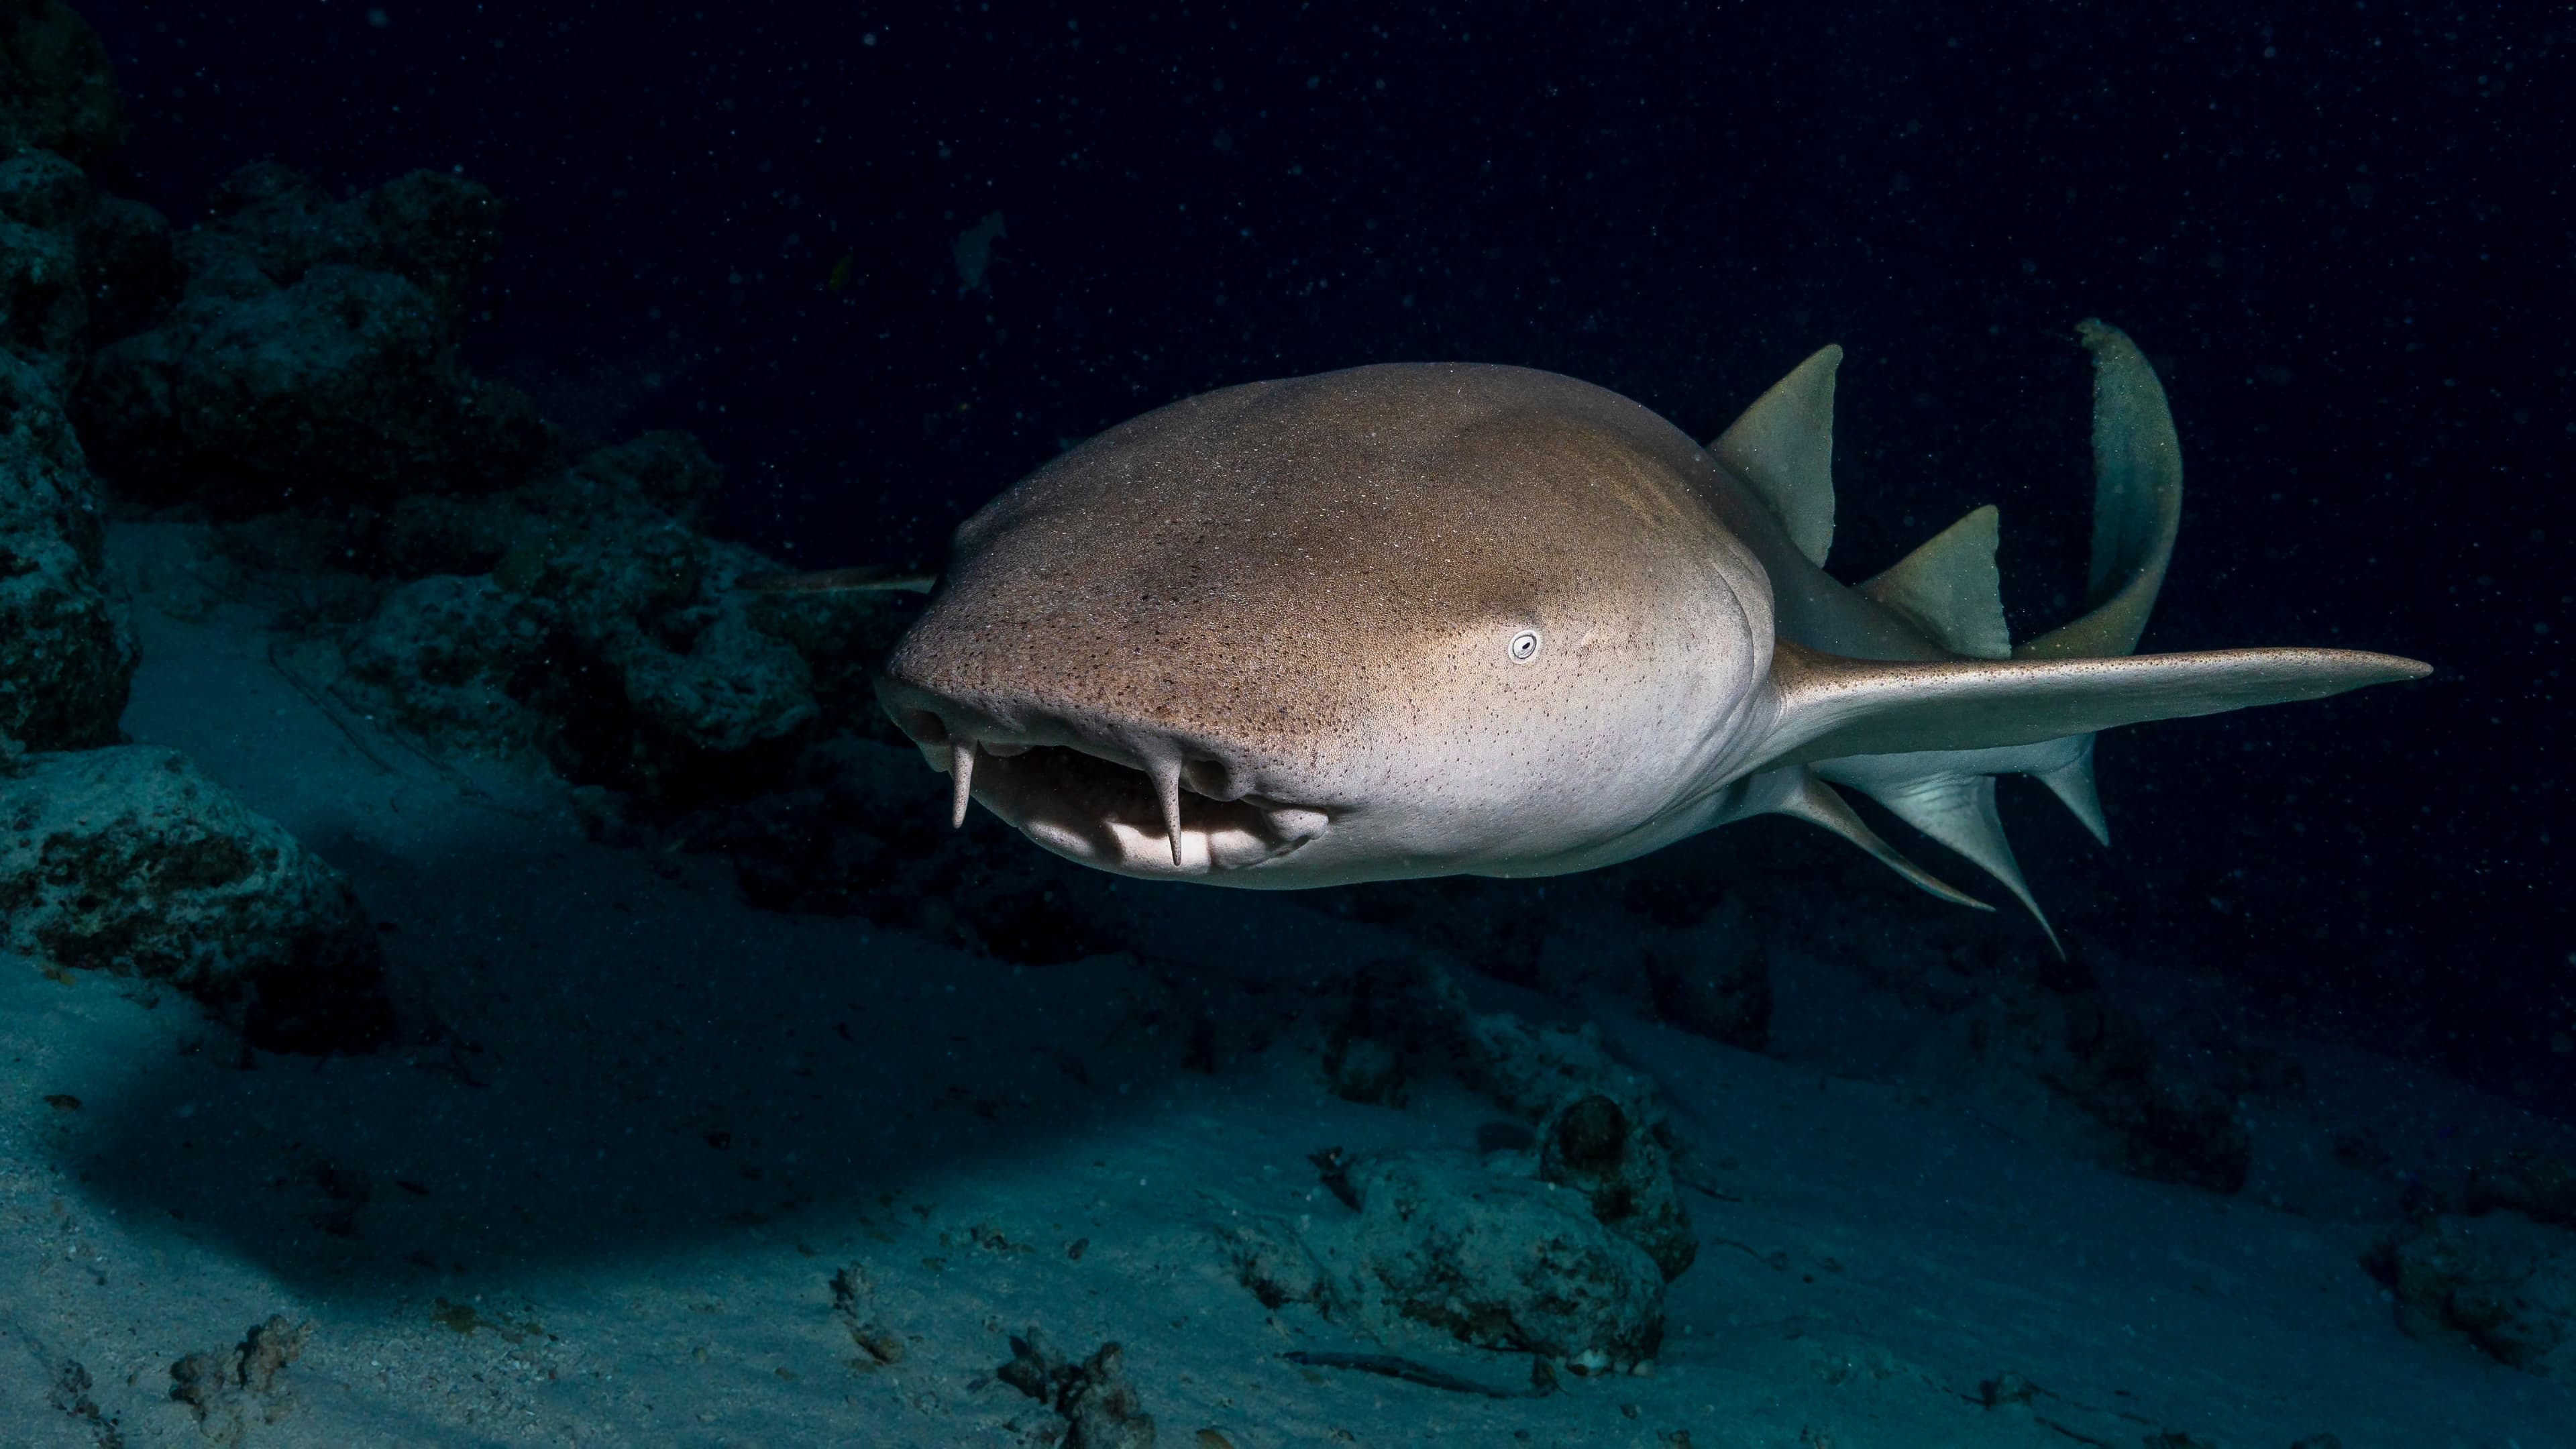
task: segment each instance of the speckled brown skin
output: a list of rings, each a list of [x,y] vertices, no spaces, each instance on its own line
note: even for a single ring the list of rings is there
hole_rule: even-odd
[[[1231,883],[1293,885],[1464,871],[1504,874],[1578,868],[1566,854],[1661,831],[1723,776],[1743,712],[1770,664],[1773,619],[1765,571],[1717,512],[1724,480],[1703,450],[1639,404],[1557,374],[1483,365],[1387,365],[1230,389],[1177,403],[1109,431],[1042,468],[964,524],[943,586],[886,666],[881,691],[896,720],[929,745],[962,731],[981,741],[1068,746],[1136,768],[1176,753],[1199,797],[1292,804],[1325,815],[1331,828],[1289,859],[1229,874]],[[1010,756],[979,761],[976,794],[1009,818],[1018,813]],[[1515,634],[1536,629],[1542,645],[1527,663],[1510,657]],[[1094,859],[1094,863],[1170,875],[1169,861]]]
[[[1891,859],[1865,828],[1817,805],[1807,763],[1988,773],[2048,768],[2086,733],[2120,724],[2305,698],[2424,673],[2413,660],[2291,648],[2121,659],[1967,661],[1822,570],[1737,475],[1639,404],[1558,375],[1506,367],[1420,363],[1371,367],[1218,391],[1151,412],[1072,450],[999,497],[959,529],[949,574],[879,676],[879,698],[937,768],[967,775],[972,795],[1049,850],[1119,873],[1278,889],[1437,874],[1540,875],[1594,869],[1754,812],[1816,818]]]

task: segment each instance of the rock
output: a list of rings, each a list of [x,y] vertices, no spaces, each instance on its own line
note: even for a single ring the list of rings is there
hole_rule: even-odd
[[[394,590],[346,648],[347,669],[357,680],[374,687],[389,712],[407,729],[471,754],[512,755],[538,746],[547,732],[546,721],[512,692],[522,672],[538,666],[555,621],[551,608],[498,588],[487,575],[468,578],[443,575],[418,580]]]
[[[454,355],[464,298],[491,249],[499,206],[483,188],[448,174],[417,172],[349,201],[335,200],[282,166],[260,165],[235,173],[216,194],[213,218],[177,238],[172,250],[186,278],[180,302],[159,325],[100,349],[81,405],[110,475],[160,497],[194,496],[226,507],[254,510],[322,493],[385,501],[414,492],[484,492],[524,482],[552,457],[553,438],[522,393],[467,372]],[[99,225],[101,268],[113,254],[134,267],[148,248],[112,217]]]
[[[1498,1174],[1461,1155],[1420,1152],[1363,1156],[1345,1174],[1360,1207],[1346,1254],[1356,1270],[1329,1280],[1339,1308],[1365,1319],[1391,1312],[1481,1346],[1533,1352],[1582,1364],[1625,1367],[1653,1356],[1662,1328],[1663,1274],[1645,1251],[1606,1230],[1591,1214],[1580,1195],[1541,1182]]]
[[[743,615],[739,601],[729,601],[692,637],[685,652],[666,647],[640,630],[615,639],[604,652],[620,673],[627,699],[642,722],[688,749],[724,755],[793,733],[817,715],[805,659],[789,645],[754,628]]]
[[[1124,1376],[1122,1346],[1111,1342],[1102,1346],[1082,1367],[1067,1390],[1062,1409],[1070,1423],[1064,1449],[1153,1449],[1157,1438],[1154,1420],[1142,1409],[1141,1398]]]
[[[172,750],[127,746],[23,757],[0,781],[0,945],[61,969],[89,969],[165,981],[240,1026],[251,1044],[278,1051],[362,1050],[380,1043],[392,1029],[377,940],[346,882],[275,823],[253,813]]]
[[[1280,1221],[1263,1218],[1219,1225],[1214,1230],[1229,1267],[1239,1283],[1252,1293],[1265,1307],[1275,1309],[1291,1303],[1325,1305],[1325,1280],[1322,1266],[1300,1235]]]
[[[2241,1190],[2251,1169],[2252,1141],[2226,1094],[2168,1071],[2159,1060],[2151,1033],[2089,990],[2063,998],[2055,1049],[2042,1052],[2038,1074],[2097,1120],[2112,1136],[2112,1164],[2141,1177],[2228,1193]]]
[[[0,163],[0,347],[37,371],[57,391],[67,388],[78,376],[88,313],[77,244],[71,232],[28,223],[9,214],[10,197],[5,193],[9,171],[24,171],[28,157]]]
[[[86,166],[103,158],[121,142],[124,127],[104,45],[86,23],[62,0],[0,0],[0,156],[34,147],[58,153]]]
[[[1063,1449],[1153,1449],[1156,1439],[1155,1421],[1143,1411],[1140,1397],[1124,1376],[1122,1347],[1115,1342],[1105,1344],[1082,1364],[1069,1364],[1040,1331],[1034,1327],[1010,1340],[1014,1358],[994,1371],[997,1379],[1047,1404],[1067,1419]]]
[[[488,494],[417,494],[395,501],[374,543],[374,566],[400,577],[497,572],[510,588],[582,600],[596,616],[628,615],[689,600],[707,576],[712,556],[709,541],[687,525],[697,508],[721,489],[722,472],[691,434],[657,431],[588,454],[568,469],[515,490]],[[770,567],[745,555],[744,569]]]
[[[2397,1301],[2400,1327],[2420,1338],[2465,1340],[2507,1365],[2549,1377],[2576,1382],[2576,1233],[2532,1221],[2520,1212],[2501,1210],[2476,1219],[2447,1214],[2376,1247],[2368,1266],[2389,1285]]]
[[[29,150],[0,159],[0,218],[44,231],[62,231],[84,217],[94,203],[91,184],[85,173],[68,159],[47,150]]]
[[[33,368],[0,351],[0,736],[43,750],[86,748],[115,740],[137,654],[127,620],[106,589],[101,570],[104,533],[99,494],[54,395]]]
[[[1767,1040],[1772,1006],[1768,952],[1740,899],[1730,898],[1706,919],[1675,932],[1648,950],[1645,962],[1647,982],[1658,1019],[1676,1028],[1749,1050],[1759,1050]]]
[[[374,566],[398,578],[418,578],[436,575],[479,575],[492,573],[521,537],[541,535],[545,526],[522,492],[513,491],[491,494],[410,494],[394,502],[376,535]]]
[[[2030,1403],[2040,1391],[2022,1375],[2008,1370],[1980,1384],[1979,1402],[1989,1408]]]
[[[66,397],[85,371],[89,347],[133,330],[174,296],[177,278],[167,224],[150,206],[97,194],[89,178],[68,159],[48,151],[28,151],[0,160],[0,344],[32,366]]]
[[[314,1325],[277,1315],[250,1330],[242,1343],[226,1353],[202,1352],[189,1354],[171,1366],[171,1398],[192,1407],[202,1434],[220,1444],[243,1445],[253,1423],[276,1424],[295,1408],[295,1395],[279,1376],[300,1356],[314,1332]]]
[[[1404,1152],[1335,1159],[1336,1185],[1357,1206],[1356,1218],[1299,1231],[1271,1219],[1231,1224],[1219,1231],[1219,1241],[1240,1280],[1268,1306],[1309,1301],[1337,1320],[1381,1335],[1410,1320],[1482,1347],[1539,1353],[1587,1370],[1630,1367],[1652,1358],[1662,1331],[1664,1274],[1644,1250],[1601,1225],[1578,1191],[1489,1169],[1460,1153]]]
[[[359,197],[355,205],[362,210],[374,242],[368,263],[406,277],[427,292],[445,314],[458,314],[481,270],[494,256],[504,207],[488,189],[455,173],[420,169],[388,182]]]
[[[370,541],[351,545],[367,565],[399,575],[435,570],[390,592],[375,616],[345,639],[352,702],[378,706],[434,744],[477,752],[534,744],[566,778],[694,807],[704,795],[742,795],[785,785],[791,746],[822,712],[806,653],[764,624],[777,616],[735,582],[773,566],[750,550],[700,535],[679,515],[713,492],[721,475],[692,438],[666,432],[595,452],[572,468],[533,485],[485,495],[418,494],[397,501]]]
[[[170,224],[157,210],[141,202],[101,195],[74,226],[89,315],[90,341],[94,346],[126,337],[152,323],[179,294],[182,278],[174,252]]]
[[[558,770],[577,782],[606,784],[650,798],[686,801],[774,786],[788,761],[784,751],[742,775],[740,756],[795,735],[819,715],[806,663],[793,647],[752,625],[744,597],[730,587],[732,578],[758,562],[744,550],[675,531],[583,543],[553,557],[526,590],[560,608],[562,650],[526,698],[558,722],[553,753]],[[496,579],[518,578],[506,559]]]
[[[92,435],[102,438],[102,465],[150,493],[169,497],[205,478],[215,488],[211,501],[239,508],[275,506],[303,489],[382,500],[411,491],[469,491],[506,486],[527,477],[551,446],[532,406],[516,390],[470,376],[455,360],[450,325],[429,294],[401,275],[337,264],[313,268],[294,283],[245,297],[210,297],[194,287],[162,326],[101,350],[84,406]]]
[[[2535,1221],[2566,1228],[2576,1228],[2576,1158],[2522,1147],[2495,1155],[2472,1167],[2463,1198],[2468,1213],[2513,1210]]]
[[[0,533],[0,735],[43,748],[84,748],[115,740],[136,656],[123,610],[106,597],[95,565],[60,539]]]
[[[1604,1087],[1635,1098],[1651,1095],[1651,1084],[1611,1058],[1596,1024],[1531,1023],[1509,1013],[1476,1013],[1451,977],[1435,968],[1423,972],[1418,999],[1437,1033],[1448,1041],[1457,1071],[1470,1086],[1531,1119],[1542,1118],[1571,1096]]]
[[[1531,1166],[1541,1180],[1578,1191],[1600,1224],[1642,1248],[1667,1278],[1679,1276],[1696,1258],[1696,1235],[1674,1177],[1673,1157],[1679,1146],[1650,1081],[1611,1058],[1596,1027],[1530,1023],[1508,1013],[1476,1013],[1452,977],[1436,967],[1390,960],[1372,965],[1355,983],[1351,1010],[1325,1046],[1326,1077],[1338,1094],[1354,1100],[1383,1100],[1365,1094],[1389,1090],[1383,1079],[1402,1065],[1393,1044],[1416,1034],[1443,1040],[1467,1083],[1535,1122]]]
[[[2083,1112],[2099,1128],[2098,1149],[2107,1165],[2132,1175],[2224,1193],[2241,1191],[2252,1165],[2252,1138],[2238,1116],[2234,1099],[2216,1086],[2181,1074],[2160,1056],[2153,1034],[2087,983],[2070,990],[2021,989],[1991,992],[1991,1002],[1968,1009],[1965,1043],[1973,1058],[2035,1079]]]
[[[1668,1281],[1679,1276],[1697,1257],[1697,1236],[1674,1179],[1670,1133],[1650,1100],[1624,1099],[1607,1091],[1593,1090],[1570,1095],[1542,1123],[1537,1132],[1539,1178],[1582,1192],[1598,1222],[1646,1251]]]
[[[180,239],[179,252],[194,291],[201,286],[219,296],[251,296],[296,283],[318,268],[337,265],[400,277],[419,290],[450,322],[496,247],[503,206],[487,189],[456,174],[417,170],[350,199],[335,198],[299,172],[271,161],[242,166],[217,186],[209,199],[209,218]]]
[[[95,1382],[86,1366],[77,1360],[66,1359],[56,1364],[47,1398],[49,1406],[82,1426],[94,1445],[115,1445],[123,1443],[116,1425],[90,1394]]]
[[[722,471],[693,434],[672,430],[647,432],[626,442],[596,449],[581,460],[575,471],[611,492],[641,503],[670,518],[693,522],[701,508],[721,491]]]
[[[851,1361],[854,1368],[894,1365],[904,1359],[906,1346],[903,1337],[873,1316],[875,1291],[872,1278],[864,1264],[853,1262],[835,1273],[830,1281],[834,1310],[842,1319],[854,1344],[864,1351],[867,1359]]]
[[[824,716],[846,730],[909,750],[913,746],[877,703],[871,674],[919,610],[919,594],[865,592],[839,595],[755,595],[748,600],[748,618],[764,632],[791,643],[808,663],[815,701]]]
[[[1327,1044],[1322,1060],[1328,1084],[1335,1095],[1349,1101],[1375,1105],[1402,1106],[1408,1083],[1403,1061],[1394,1045],[1376,1036],[1338,1032]]]

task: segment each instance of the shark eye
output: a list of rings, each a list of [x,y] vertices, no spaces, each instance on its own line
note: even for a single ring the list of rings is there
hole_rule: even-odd
[[[1509,656],[1513,661],[1525,663],[1533,659],[1539,652],[1541,641],[1539,633],[1535,630],[1522,630],[1513,636],[1508,647]]]

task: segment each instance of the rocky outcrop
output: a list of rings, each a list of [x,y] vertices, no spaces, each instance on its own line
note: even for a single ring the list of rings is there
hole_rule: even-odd
[[[2465,1341],[2507,1365],[2548,1377],[2576,1381],[2576,1233],[2534,1221],[2519,1211],[2500,1210],[2481,1216],[2440,1214],[2379,1244],[2368,1263],[2395,1297],[2400,1326],[2419,1339]]]
[[[1429,1327],[1476,1346],[1542,1354],[1589,1371],[1628,1367],[1652,1358],[1663,1332],[1664,1274],[1641,1248],[1607,1229],[1589,1210],[1581,1194],[1530,1177],[1491,1169],[1459,1153],[1401,1152],[1327,1161],[1328,1182],[1356,1212],[1352,1218],[1298,1228],[1267,1218],[1231,1223],[1217,1234],[1239,1280],[1267,1305],[1308,1302],[1339,1321],[1381,1336],[1405,1322]]]
[[[706,537],[689,520],[721,476],[692,437],[658,432],[590,455],[573,467],[532,485],[496,493],[415,495],[393,509],[369,551],[376,566],[397,575],[426,574],[399,586],[348,641],[345,691],[442,746],[480,751],[539,750],[568,778],[653,798],[691,794],[694,778],[796,734],[818,716],[813,668],[775,622],[779,606],[738,589],[739,578],[771,567],[749,549]]]
[[[466,295],[493,246],[500,205],[485,188],[447,173],[419,171],[349,200],[333,199],[295,172],[266,163],[244,168],[216,190],[210,218],[177,239],[174,252],[185,279],[179,302],[159,325],[101,349],[82,402],[83,422],[109,475],[150,497],[186,496],[247,512],[320,493],[384,504],[407,493],[488,490],[523,483],[550,461],[553,439],[524,394],[465,370],[455,355]]]
[[[100,565],[104,533],[101,499],[53,392],[33,367],[0,350],[0,738],[42,751],[83,748],[114,741],[137,655],[127,621],[105,587]]]
[[[124,124],[103,44],[86,23],[62,0],[0,0],[0,156],[31,148],[53,151],[86,165],[106,155],[122,140]]]
[[[177,272],[168,223],[147,205],[101,194],[79,168],[59,154],[36,150],[0,158],[0,346],[33,368],[66,397],[85,371],[89,348],[145,326],[176,294]]]
[[[273,822],[250,811],[173,750],[132,746],[17,757],[0,776],[0,946],[60,970],[95,970],[165,982],[238,1025],[252,1044],[280,1051],[356,1050],[379,1044],[392,1029],[376,937],[344,879]]]

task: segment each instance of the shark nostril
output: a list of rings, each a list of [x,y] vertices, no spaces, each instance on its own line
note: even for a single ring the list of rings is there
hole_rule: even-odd
[[[950,733],[943,720],[934,712],[922,709],[905,710],[898,723],[907,735],[926,746],[944,746],[950,743]]]

